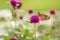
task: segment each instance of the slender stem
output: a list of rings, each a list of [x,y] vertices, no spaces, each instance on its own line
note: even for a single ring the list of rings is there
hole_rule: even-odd
[[[34,22],[34,40],[36,40],[36,31],[37,27],[36,29],[36,24]]]
[[[16,14],[15,21],[15,27],[16,29],[16,24],[17,12],[17,8],[16,6],[14,14],[15,13]]]

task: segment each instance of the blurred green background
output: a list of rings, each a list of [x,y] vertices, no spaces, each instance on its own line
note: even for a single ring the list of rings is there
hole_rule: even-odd
[[[22,9],[26,10],[31,9],[37,10],[37,8],[41,10],[47,10],[54,9],[59,10],[60,8],[60,0],[16,0],[18,1],[22,1],[23,3]],[[11,7],[8,3],[10,0],[0,0],[0,9],[7,9]]]

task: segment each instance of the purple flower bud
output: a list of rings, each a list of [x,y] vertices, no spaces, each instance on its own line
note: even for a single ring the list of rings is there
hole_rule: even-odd
[[[27,13],[32,14],[33,12],[33,10],[31,9],[27,11],[29,12]]]
[[[21,7],[22,6],[22,2],[18,2],[16,3],[17,9]]]
[[[10,40],[17,40],[17,38],[10,38]]]
[[[38,23],[39,21],[39,16],[37,15],[33,15],[32,17],[31,15],[30,22],[33,23]]]
[[[16,0],[11,0],[10,2],[13,7],[15,8],[16,4]]]
[[[20,19],[24,19],[23,18],[22,14],[21,16],[19,16]]]
[[[54,14],[53,15],[55,14],[55,10],[50,10],[50,14]]]

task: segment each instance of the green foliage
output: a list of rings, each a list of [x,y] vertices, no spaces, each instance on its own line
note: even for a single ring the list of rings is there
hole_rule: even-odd
[[[4,40],[9,40],[11,38],[8,36],[4,36]]]

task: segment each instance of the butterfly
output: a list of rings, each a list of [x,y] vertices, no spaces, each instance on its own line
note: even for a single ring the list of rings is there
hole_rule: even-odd
[[[51,17],[47,15],[42,13],[38,12],[39,18],[40,16],[41,21],[45,20],[49,20],[50,18]]]

